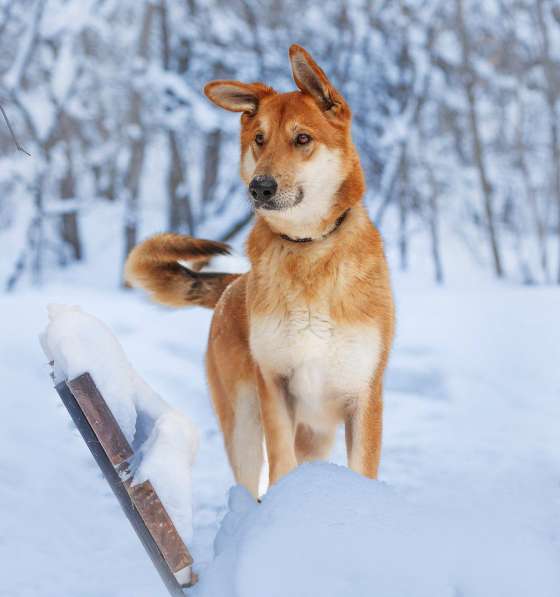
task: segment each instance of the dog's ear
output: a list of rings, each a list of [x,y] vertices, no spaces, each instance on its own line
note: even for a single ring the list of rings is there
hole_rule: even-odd
[[[253,83],[249,84],[236,81],[226,80],[219,80],[208,83],[204,88],[204,93],[215,104],[227,110],[235,112],[243,112],[252,115],[256,113],[260,102],[262,98],[268,95],[272,95],[276,93],[273,89],[260,83]]]
[[[289,56],[291,64],[293,77],[296,84],[299,89],[313,98],[321,110],[329,115],[338,115],[349,108],[342,96],[331,83],[324,72],[317,64],[306,50],[297,44],[293,44],[289,49]]]

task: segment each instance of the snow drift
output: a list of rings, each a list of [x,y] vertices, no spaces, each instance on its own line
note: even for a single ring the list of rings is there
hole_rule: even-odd
[[[382,483],[364,478],[344,467],[323,463],[302,465],[270,489],[259,506],[241,486],[230,491],[229,509],[215,542],[215,560],[202,575],[196,597],[308,597],[312,595],[327,597],[525,597],[531,595],[549,597],[556,595],[560,574],[557,556],[549,530],[541,529],[518,516],[522,511],[519,495],[506,491],[490,492],[480,504],[472,492],[447,502],[436,487],[425,496],[412,499]]]
[[[40,338],[44,351],[53,363],[55,383],[89,372],[135,452],[135,458],[131,465],[134,485],[150,480],[184,542],[190,544],[193,536],[191,474],[198,446],[198,433],[189,418],[171,407],[150,387],[132,367],[118,341],[105,324],[75,306],[50,305],[48,309],[50,321],[46,330]]]

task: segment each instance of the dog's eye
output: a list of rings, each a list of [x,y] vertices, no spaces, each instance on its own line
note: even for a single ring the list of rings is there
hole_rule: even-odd
[[[257,133],[255,136],[255,143],[260,146],[264,144],[264,135],[261,133]]]
[[[307,134],[303,133],[297,135],[295,141],[296,145],[304,145],[308,144],[311,140],[311,136]]]

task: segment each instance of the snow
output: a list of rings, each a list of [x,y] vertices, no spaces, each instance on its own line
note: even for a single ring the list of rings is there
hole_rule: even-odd
[[[400,593],[415,597],[433,586],[461,597],[560,594],[560,580],[550,565],[560,557],[560,441],[557,434],[560,417],[560,321],[557,315],[559,289],[511,287],[464,274],[463,264],[455,283],[439,289],[411,276],[395,276],[398,322],[397,338],[386,381],[383,456],[379,483],[361,479],[346,470],[324,465],[304,467],[271,490],[259,507],[238,487],[227,505],[227,493],[234,484],[208,394],[204,375],[203,358],[211,312],[203,309],[159,309],[139,294],[104,288],[89,270],[66,272],[67,281],[0,297],[0,326],[3,336],[0,378],[2,384],[0,450],[0,559],[6,572],[0,585],[1,597],[129,597],[156,597],[167,593],[53,389],[48,366],[35,337],[45,326],[45,306],[50,303],[78,304],[107,323],[136,370],[178,411],[187,412],[201,435],[199,452],[192,470],[194,535],[190,546],[201,581],[193,595],[254,595],[246,579],[253,578],[258,588],[269,577],[266,594],[291,582],[289,595],[308,585],[311,573],[318,589],[305,593],[327,595],[327,578],[336,588],[350,582],[347,567],[357,571],[355,589],[338,591],[350,597],[373,594],[366,582],[377,571],[375,587],[390,581],[397,587],[415,579],[414,591]],[[344,465],[344,433],[340,434],[331,460]],[[219,530],[216,560],[211,548]],[[220,569],[229,580],[225,594]],[[448,257],[459,268],[460,259]]]
[[[465,494],[454,489],[456,499],[450,501],[447,491],[439,492],[433,486],[426,496],[412,498],[382,482],[368,480],[344,467],[323,463],[302,466],[275,485],[258,506],[243,488],[235,487],[230,491],[229,509],[216,540],[216,559],[202,577],[197,596],[257,597],[261,595],[303,597],[311,595],[365,597],[374,594],[386,597],[453,597],[457,595],[525,597],[532,594],[541,597],[556,595],[560,580],[558,553],[544,528],[540,528],[537,521],[526,522],[517,491],[491,491],[481,500],[465,500]]]
[[[26,266],[13,294],[0,294],[0,527],[1,597],[156,597],[167,593],[53,389],[47,361],[37,344],[49,303],[81,305],[82,310],[53,307],[49,350],[56,358],[59,378],[90,370],[140,456],[133,464],[135,482],[150,478],[188,540],[202,582],[192,595],[342,595],[473,596],[560,595],[560,582],[550,562],[560,561],[560,438],[560,347],[559,288],[512,287],[490,279],[490,257],[479,180],[471,159],[468,116],[454,13],[441,2],[390,4],[372,14],[369,2],[309,3],[307,18],[294,19],[276,7],[253,27],[247,21],[259,3],[246,2],[247,12],[215,2],[191,11],[185,2],[167,2],[173,72],[161,70],[159,1],[154,0],[153,42],[148,59],[137,59],[143,3],[52,0],[21,3],[4,1],[5,107],[20,141],[33,158],[16,151],[4,125],[7,152],[0,162],[0,280],[7,280],[18,263]],[[213,76],[265,81],[280,89],[294,89],[285,51],[294,40],[303,43],[342,87],[354,113],[354,134],[368,179],[367,205],[379,222],[393,273],[397,270],[401,240],[408,239],[410,275],[395,275],[398,333],[385,384],[384,446],[380,482],[365,481],[331,463],[303,467],[274,487],[259,506],[234,484],[208,394],[203,359],[211,312],[200,309],[172,311],[156,307],[138,293],[120,291],[124,224],[135,220],[139,240],[168,228],[169,131],[176,132],[185,175],[180,194],[189,198],[198,237],[221,238],[248,213],[247,193],[239,179],[238,115],[216,109],[202,94],[203,85]],[[555,220],[545,70],[513,59],[491,62],[516,40],[543,59],[538,26],[529,19],[529,3],[519,3],[504,22],[499,3],[478,3],[464,9],[471,40],[492,39],[492,52],[483,44],[473,43],[473,67],[483,80],[477,87],[477,103],[503,261],[510,282],[547,284],[558,268],[558,237],[546,222]],[[130,91],[143,88],[142,115],[147,143],[136,212],[128,209],[132,190],[125,185],[129,153],[121,141],[141,131],[128,125]],[[58,215],[76,212],[85,256],[82,264],[69,263]],[[429,224],[438,216],[446,287],[433,288]],[[214,192],[201,196],[211,152],[206,151],[210,131],[223,130]],[[212,259],[208,271],[246,271],[247,261],[237,256]],[[392,204],[380,211],[405,149],[407,180],[397,181]],[[62,175],[71,171],[76,182],[71,200],[59,199]],[[28,226],[38,214],[34,204],[42,187],[44,224],[41,234]],[[30,268],[43,262],[42,288],[30,290]],[[48,163],[28,127],[42,140],[55,139]],[[342,431],[331,459],[338,466],[346,462]],[[556,56],[560,38],[550,17],[551,52]],[[95,195],[109,188],[115,165],[114,202]],[[250,224],[231,241],[238,254]],[[193,424],[201,436],[195,463]],[[426,87],[419,119],[411,118]],[[430,200],[437,190],[439,209],[433,214]],[[427,29],[435,24],[432,53]],[[407,209],[401,230],[399,202]]]
[[[134,485],[150,480],[183,540],[188,545],[192,540],[191,469],[194,463],[198,442],[198,433],[188,417],[166,404],[138,374],[130,364],[120,344],[108,327],[100,321],[75,306],[51,305],[47,308],[50,322],[40,338],[44,352],[52,363],[55,383],[74,378],[86,372],[90,374],[135,453],[135,460],[131,464]]]
[[[207,265],[203,269],[203,271],[208,272],[239,273],[244,273],[250,270],[250,264],[247,258],[233,253],[230,255],[220,255],[213,257]]]
[[[48,309],[49,323],[40,340],[46,355],[53,364],[54,384],[64,380],[73,379],[84,373],[89,372],[120,426],[129,443],[132,445],[136,429],[136,412],[134,402],[134,379],[122,349],[107,327],[88,314],[83,313],[78,306],[70,307],[62,305],[50,305]]]
[[[72,39],[66,36],[63,40],[59,58],[53,73],[52,87],[54,96],[59,104],[63,104],[69,93],[72,85],[75,79],[77,66],[75,58],[75,51],[72,45]]]
[[[192,543],[193,533],[192,510],[192,475],[191,470],[194,463],[198,440],[198,435],[191,422],[179,413],[170,409],[166,409],[154,420],[149,420],[150,431],[148,437],[138,449],[140,461],[134,474],[133,485],[149,480],[152,484],[186,545]]]

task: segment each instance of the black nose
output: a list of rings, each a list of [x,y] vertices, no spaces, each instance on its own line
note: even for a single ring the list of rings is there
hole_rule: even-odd
[[[257,176],[249,183],[249,191],[257,206],[260,205],[269,203],[274,196],[277,190],[277,182],[272,176]]]

